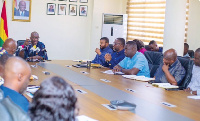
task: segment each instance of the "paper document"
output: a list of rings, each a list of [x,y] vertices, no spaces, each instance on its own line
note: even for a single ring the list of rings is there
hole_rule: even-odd
[[[78,116],[76,117],[77,121],[99,121],[94,119],[93,119],[84,115],[80,115],[82,116]]]
[[[200,99],[200,96],[187,96],[187,98],[194,99]]]
[[[121,72],[115,72],[115,74],[112,70],[109,70],[102,72],[106,74],[111,74],[122,75],[125,73]]]
[[[158,87],[167,89],[172,88],[179,88],[179,86],[172,85],[169,83],[152,83],[152,85]]]
[[[155,80],[154,78],[150,78],[143,76],[129,75],[121,75],[125,78],[132,79],[140,81],[144,81],[144,82],[148,81]]]

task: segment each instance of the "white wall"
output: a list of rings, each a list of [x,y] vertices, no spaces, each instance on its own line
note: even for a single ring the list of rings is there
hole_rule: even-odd
[[[102,14],[105,13],[121,14],[125,14],[126,12],[126,8],[127,0],[94,0],[94,7],[93,11],[92,26],[91,36],[90,49],[90,59],[92,59],[94,58],[96,54],[95,52],[95,48],[99,48],[99,41],[101,37],[102,23]]]
[[[187,41],[190,47],[190,49],[194,50],[194,51],[198,48],[200,47],[200,1],[198,0],[190,0],[189,9],[189,18],[188,23],[189,21],[188,26],[188,34]]]
[[[63,1],[39,0],[32,0],[32,9],[31,22],[20,22],[12,21],[12,0],[7,0],[7,15],[8,23],[9,37],[13,38],[16,40],[25,39],[30,36],[31,31],[37,31],[40,35],[40,41],[44,42],[46,46],[48,53],[49,59],[60,59],[64,60],[69,59],[85,59],[89,58],[89,46],[91,26],[92,17],[93,1],[94,0],[89,0],[89,3],[81,3],[77,2],[77,3],[72,2],[69,4],[88,5],[88,15],[87,17],[75,16],[63,15],[46,15],[46,13],[47,1],[50,3],[66,3],[67,5],[67,15],[68,13],[69,2]],[[2,4],[2,0],[0,2],[0,14],[1,12]],[[56,14],[57,14],[57,5],[56,7]]]
[[[44,42],[46,46],[48,53],[49,59],[65,60],[68,59],[89,59],[87,58],[93,59],[95,55],[94,49],[99,46],[99,40],[101,36],[102,18],[102,13],[113,13],[122,14],[126,13],[126,6],[127,0],[88,0],[88,3],[79,3],[79,0],[75,3],[67,1],[36,0],[32,0],[31,22],[20,22],[12,21],[12,0],[7,0],[7,15],[8,23],[9,37],[10,37],[16,40],[22,40],[30,36],[31,31],[37,31],[40,35],[40,41]],[[47,3],[57,3],[55,4],[62,3],[66,3],[69,8],[69,4],[88,5],[88,16],[86,17],[63,15],[46,15],[46,11]],[[0,0],[0,14],[1,12],[2,4],[2,0]],[[68,7],[67,9],[67,15],[68,13]],[[56,13],[57,14],[57,9]]]

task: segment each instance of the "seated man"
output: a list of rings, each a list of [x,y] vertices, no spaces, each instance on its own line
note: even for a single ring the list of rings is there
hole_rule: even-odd
[[[117,65],[119,62],[125,58],[124,52],[125,40],[122,38],[117,38],[114,42],[113,46],[113,50],[116,51],[111,54],[113,55],[109,54],[106,54],[105,57],[105,61],[106,61],[103,65],[103,66],[108,67],[112,69],[113,69],[113,67]]]
[[[0,58],[0,84],[1,86],[4,82],[3,76],[5,64],[9,57],[13,56],[9,54],[3,54]]]
[[[16,52],[17,46],[17,45],[16,41],[11,38],[10,38],[6,39],[6,40],[2,46],[1,48],[0,46],[0,56],[2,56],[4,54],[8,54],[12,55]]]
[[[148,63],[145,57],[142,53],[138,52],[137,51],[137,44],[133,41],[128,41],[125,46],[125,56],[126,56],[119,64],[114,67],[113,71],[114,73],[117,72],[121,71],[122,72],[129,75],[134,75],[141,76],[150,77],[150,75]]]
[[[189,53],[188,55],[189,45],[186,43],[184,43],[184,50],[183,57],[190,58]]]
[[[165,51],[163,59],[163,63],[161,64],[160,65],[155,74],[155,82],[160,83],[169,83],[173,85],[179,85],[184,77],[186,72],[184,68],[181,64],[177,58],[177,54],[175,50],[174,49],[170,49],[166,51]]]
[[[27,42],[30,41],[28,38],[26,41],[25,40],[23,47],[24,45],[24,49],[20,49],[18,53],[17,51],[17,55],[18,55],[23,58],[25,59],[29,58],[30,59],[34,59],[43,60],[43,59],[47,60],[48,58],[46,52],[45,45],[41,42],[39,40],[39,34],[36,32],[32,32],[31,35],[30,39],[31,39],[31,43]]]
[[[160,47],[158,47],[156,41],[153,40],[149,42],[149,46],[151,52],[152,51],[162,52],[164,50]]]
[[[200,48],[198,48],[195,52],[194,59],[194,63],[193,67],[192,74],[191,82],[189,84],[187,89],[186,90],[186,91],[190,91],[192,95],[193,94],[196,95],[200,95]]]
[[[26,62],[22,59],[18,57],[10,57],[7,61],[5,65],[4,72],[4,84],[0,86],[0,90],[2,90],[4,94],[4,97],[8,97],[17,105],[26,112],[28,111],[29,102],[28,101],[22,94],[26,89],[28,85],[31,74],[31,69],[28,63]]]
[[[105,58],[104,57],[107,53],[112,54],[113,50],[109,47],[109,39],[106,37],[104,37],[100,39],[100,49],[98,48],[97,47],[95,51],[97,54],[94,60],[92,60],[92,63],[97,63],[103,65],[105,62]]]

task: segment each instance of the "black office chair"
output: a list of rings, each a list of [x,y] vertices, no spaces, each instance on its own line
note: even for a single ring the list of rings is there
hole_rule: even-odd
[[[148,51],[147,50],[144,54],[148,62],[150,73],[150,77],[154,77],[154,75],[160,64],[162,63],[163,59],[163,54],[160,52]]]
[[[113,44],[109,44],[109,46],[113,51]]]
[[[191,58],[194,58],[194,51],[192,50],[188,50],[188,53]]]
[[[148,51],[151,51],[150,47],[148,46],[150,45],[145,45],[145,49]]]
[[[23,45],[26,40],[18,40],[17,43],[17,49],[18,47],[19,46]]]
[[[192,75],[192,71],[194,62],[192,60],[182,57],[178,57],[178,59],[183,67],[185,68],[186,72],[185,76],[179,85],[179,88],[182,89],[186,89],[189,84],[191,80]]]

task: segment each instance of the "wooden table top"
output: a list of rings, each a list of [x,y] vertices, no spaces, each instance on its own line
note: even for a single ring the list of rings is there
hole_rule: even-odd
[[[85,71],[89,73],[90,74],[84,75],[94,79],[111,86],[142,99],[147,101],[153,104],[160,106],[169,110],[185,116],[191,118],[189,119],[198,120],[200,119],[200,111],[199,109],[200,105],[200,101],[198,100],[189,99],[186,97],[192,95],[183,91],[167,91],[163,89],[154,87],[146,82],[142,82],[134,80],[132,80],[124,78],[120,75],[108,75],[101,72],[109,69],[105,68],[94,68],[89,69],[83,68],[77,68],[71,67],[73,68],[67,68],[69,69],[81,74],[83,74],[79,71]],[[111,111],[102,106],[101,104],[109,104],[109,101],[86,89],[85,89],[79,85],[72,82],[68,80],[65,80],[75,88],[73,89],[81,89],[89,93],[85,94],[76,93],[78,98],[78,104],[80,108],[80,110],[79,114],[88,116],[97,120],[104,121],[119,121],[123,120],[125,121],[140,120],[145,120],[144,118],[137,115],[131,112],[127,111]],[[56,74],[39,66],[35,67],[37,68],[30,67],[32,68],[32,74],[38,76],[40,80],[36,81],[34,80],[30,82],[30,84],[35,85],[40,85],[41,82],[46,78],[56,75]],[[68,61],[70,60],[67,60],[63,61],[51,61],[47,62],[50,63],[57,64],[62,66],[75,64],[78,62]],[[171,108],[163,105],[161,102],[167,102],[177,106],[176,108]],[[99,80],[103,78],[112,81],[109,83],[107,83]],[[135,90],[136,91],[135,93],[125,90],[128,88]],[[51,73],[50,75],[46,75],[41,71],[47,71]],[[36,63],[30,63],[31,64],[29,65],[34,64]],[[30,98],[27,99],[31,100]]]

